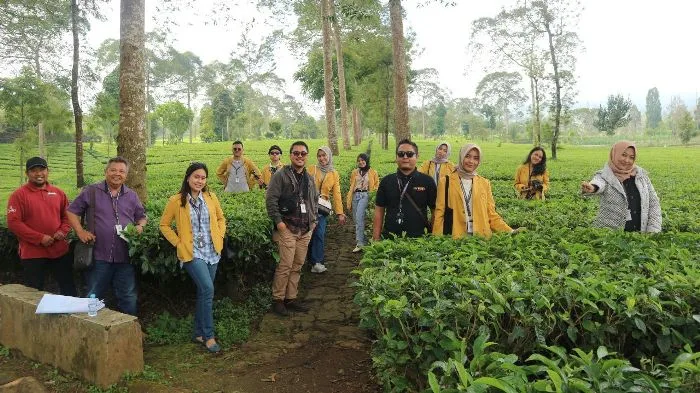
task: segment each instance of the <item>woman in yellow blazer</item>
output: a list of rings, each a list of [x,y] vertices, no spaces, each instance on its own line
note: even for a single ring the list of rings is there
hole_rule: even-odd
[[[549,174],[546,168],[546,153],[541,147],[537,146],[531,150],[523,164],[519,166],[516,172],[514,186],[520,199],[536,199],[545,200],[545,194],[549,188]]]
[[[181,265],[193,280],[197,288],[197,298],[194,324],[193,341],[204,344],[208,351],[214,353],[219,352],[221,348],[215,339],[212,305],[213,307],[214,283],[218,263],[220,259],[226,227],[225,219],[218,199],[215,194],[208,191],[206,185],[208,170],[205,164],[196,162],[191,164],[187,169],[180,191],[169,199],[160,221],[160,229],[164,236],[177,250],[177,257]],[[175,231],[170,225],[175,221]]]
[[[513,230],[501,217],[496,211],[490,183],[487,179],[480,176],[475,172],[481,161],[481,150],[476,144],[467,144],[459,151],[460,164],[454,172],[444,178],[438,185],[433,233],[437,235],[451,235],[456,239],[468,235],[480,235],[488,238],[495,232],[516,232],[522,229]]]
[[[322,145],[317,151],[318,164],[308,168],[309,175],[313,176],[320,198],[330,202],[332,194],[332,204],[333,210],[338,216],[338,220],[340,224],[345,224],[346,218],[343,209],[342,198],[340,188],[340,178],[338,172],[334,169],[331,148]],[[319,208],[318,221],[309,244],[308,260],[312,264],[311,273],[324,273],[327,269],[323,263],[324,257],[325,237],[327,222],[327,217]]]
[[[424,162],[419,169],[419,172],[423,173],[432,177],[436,184],[439,184],[440,178],[449,174],[454,171],[454,165],[448,161],[451,149],[449,143],[445,142],[441,142],[436,148],[435,156],[431,159]]]
[[[348,210],[352,212],[355,225],[356,246],[353,250],[354,253],[361,251],[361,248],[367,244],[367,240],[364,232],[366,211],[369,201],[369,192],[378,190],[379,180],[377,172],[370,166],[369,155],[362,153],[357,156],[357,168],[353,170],[350,176],[350,187],[347,194],[346,201],[346,206]]]

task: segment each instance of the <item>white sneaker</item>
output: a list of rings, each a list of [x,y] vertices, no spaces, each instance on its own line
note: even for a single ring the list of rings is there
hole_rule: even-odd
[[[356,246],[352,251],[353,253],[357,253],[361,251],[362,251],[362,249],[360,245],[356,245]]]
[[[320,263],[315,263],[311,269],[312,274],[313,273],[322,273],[326,271],[327,271],[327,269],[324,265]]]

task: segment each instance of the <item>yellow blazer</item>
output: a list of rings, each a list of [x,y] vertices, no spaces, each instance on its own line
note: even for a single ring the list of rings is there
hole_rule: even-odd
[[[219,167],[216,169],[216,174],[220,181],[226,186],[228,182],[228,179],[230,167],[234,159],[232,155],[223,160]],[[255,164],[249,159],[245,157],[242,157],[244,167],[248,173],[249,177],[247,180],[249,188],[251,191],[253,187],[257,182],[253,176],[253,174],[260,176],[260,172]]]
[[[523,189],[529,186],[529,181],[533,179],[541,181],[543,185],[542,191],[537,191],[535,195],[534,199],[544,199],[544,195],[549,191],[549,174],[548,170],[545,170],[544,174],[530,177],[531,168],[531,164],[521,164],[516,171],[514,186],[520,199],[524,199],[528,191],[523,191]]]
[[[193,259],[193,236],[190,215],[190,203],[186,203],[183,208],[180,204],[180,193],[170,196],[160,221],[160,230],[164,236],[172,245],[176,247],[178,260],[182,262],[191,262]],[[223,248],[223,241],[225,234],[226,227],[225,218],[218,199],[214,193],[204,191],[203,196],[206,203],[210,219],[210,232],[216,252],[220,255]],[[171,228],[171,223],[175,221],[177,232]]]
[[[418,171],[427,175],[434,179],[435,174],[436,164],[430,160],[426,160],[421,166]],[[448,175],[453,172],[455,168],[453,164],[449,161],[441,164],[439,176],[439,179],[443,177]]]
[[[346,207],[350,210],[352,207],[352,200],[354,191],[356,187],[356,177],[360,169],[356,168],[352,172],[350,176],[350,187],[346,199]],[[379,183],[379,178],[377,172],[372,168],[370,168],[367,173],[368,179],[368,191],[377,191]]]
[[[475,235],[490,237],[493,232],[508,232],[512,230],[496,211],[490,181],[478,175],[473,178],[472,191],[473,230]],[[453,218],[452,237],[456,239],[465,236],[467,230],[466,213],[464,208],[463,193],[460,184],[460,179],[457,171],[449,174],[449,194],[447,198],[447,207],[453,209]],[[443,235],[445,208],[445,182],[443,178],[439,183],[436,201],[435,216],[433,228],[433,235]]]
[[[332,194],[332,204],[334,212],[339,215],[344,213],[342,202],[342,197],[340,189],[340,178],[338,172],[335,170],[326,174],[322,185],[323,172],[322,174],[321,170],[315,165],[307,168],[309,175],[313,176],[317,190],[319,190],[320,196],[327,200],[331,200],[331,192]]]
[[[269,185],[272,175],[270,164],[265,164],[262,170],[262,171],[261,175],[263,180],[266,185]],[[284,165],[281,161],[279,161],[277,166],[277,170],[281,169]]]

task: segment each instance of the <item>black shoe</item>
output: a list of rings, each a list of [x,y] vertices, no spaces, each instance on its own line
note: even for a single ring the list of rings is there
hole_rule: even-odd
[[[287,300],[283,303],[287,310],[298,312],[307,312],[309,311],[309,307],[296,300]]]
[[[276,314],[280,316],[286,316],[290,315],[283,301],[279,300],[275,300],[273,303],[272,307],[272,311]]]

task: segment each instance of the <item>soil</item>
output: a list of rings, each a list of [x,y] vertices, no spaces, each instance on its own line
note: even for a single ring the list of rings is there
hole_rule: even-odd
[[[349,222],[344,225],[329,225],[326,242],[326,264],[328,271],[321,274],[311,274],[306,268],[302,274],[300,298],[312,309],[307,313],[294,313],[287,317],[280,317],[268,312],[261,320],[257,330],[244,345],[225,349],[217,355],[208,354],[201,345],[191,344],[145,347],[146,372],[135,378],[127,378],[109,391],[116,392],[199,392],[254,393],[342,393],[381,392],[372,369],[369,338],[358,326],[358,310],[353,301],[354,291],[351,285],[354,279],[351,272],[358,264],[360,255],[350,252],[354,246],[354,224]],[[34,362],[13,351],[3,357],[0,353],[0,385],[24,376],[32,376],[43,383],[49,392],[97,392],[95,388],[52,367]]]

